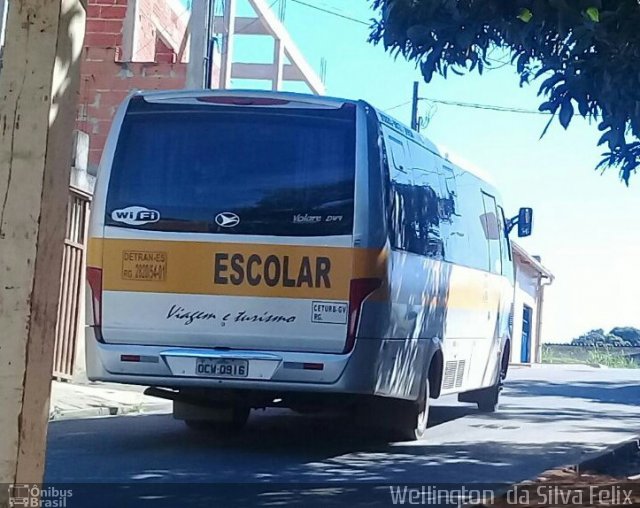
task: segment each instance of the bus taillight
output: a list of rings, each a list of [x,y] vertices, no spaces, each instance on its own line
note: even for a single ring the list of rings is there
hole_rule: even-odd
[[[348,353],[353,349],[360,319],[363,302],[375,291],[381,287],[382,281],[378,278],[361,278],[357,279],[352,279],[350,285],[349,308],[347,339],[344,352]]]
[[[91,298],[93,314],[93,325],[99,328],[102,323],[102,268],[87,267],[87,281],[91,294]]]

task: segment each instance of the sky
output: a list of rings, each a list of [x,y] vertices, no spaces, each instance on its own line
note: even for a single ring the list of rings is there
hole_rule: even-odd
[[[543,318],[543,342],[565,342],[593,328],[609,329],[615,326],[640,326],[640,272],[634,265],[640,258],[640,233],[637,222],[640,214],[640,175],[627,189],[613,169],[602,174],[594,170],[602,151],[596,144],[600,134],[596,126],[576,117],[566,132],[555,120],[545,137],[539,139],[549,117],[537,114],[517,114],[441,105],[420,101],[420,115],[432,112],[432,117],[422,134],[488,173],[501,192],[507,213],[515,215],[521,205],[534,208],[534,230],[531,238],[516,240],[531,253],[539,255],[557,279],[546,291]],[[284,24],[309,62],[318,72],[323,58],[327,61],[326,95],[365,100],[408,124],[410,120],[410,102],[414,80],[421,80],[420,96],[426,98],[536,109],[539,103],[536,83],[521,88],[514,68],[509,65],[478,75],[438,77],[428,84],[423,81],[414,63],[392,58],[383,48],[367,42],[369,30],[365,25],[315,10],[294,0],[286,0]],[[235,61],[271,62],[274,45],[261,36],[238,36],[235,42]],[[369,0],[301,0],[365,22],[374,17]],[[231,85],[238,88],[264,88],[270,84],[235,80]],[[238,0],[238,15],[252,15],[247,0]],[[302,83],[286,87],[292,91],[307,91]],[[267,0],[278,13],[278,0]]]

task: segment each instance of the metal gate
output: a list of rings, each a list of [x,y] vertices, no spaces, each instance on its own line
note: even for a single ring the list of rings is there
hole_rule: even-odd
[[[66,232],[64,244],[62,272],[57,320],[55,331],[55,341],[53,374],[54,378],[70,379],[73,373],[78,335],[83,305],[82,299],[83,295],[85,260],[85,253],[88,219],[91,195],[73,186],[70,189],[66,223]]]

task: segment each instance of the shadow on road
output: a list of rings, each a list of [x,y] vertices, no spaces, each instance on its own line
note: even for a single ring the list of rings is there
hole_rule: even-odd
[[[581,460],[585,452],[595,450],[605,436],[612,442],[625,440],[631,429],[640,426],[639,389],[630,383],[578,382],[563,384],[538,380],[512,381],[505,392],[504,412],[483,416],[472,407],[452,403],[432,407],[428,439],[413,443],[387,443],[376,433],[362,428],[347,418],[300,415],[285,410],[254,411],[244,434],[227,437],[192,432],[169,415],[149,415],[54,422],[50,426],[46,481],[81,483],[94,494],[109,482],[108,506],[240,506],[388,506],[391,502],[389,484],[488,483],[510,483],[535,476],[546,469]],[[104,506],[93,501],[92,508]]]
[[[352,422],[348,417],[332,415],[300,415],[287,410],[253,411],[245,431],[234,435],[220,435],[190,430],[181,422],[173,420],[170,415],[148,415],[53,422],[50,426],[51,432],[49,451],[54,454],[60,440],[71,440],[79,446],[108,446],[110,451],[136,455],[145,454],[161,455],[163,451],[182,450],[187,454],[205,451],[230,453],[235,457],[241,457],[247,454],[290,459],[297,457],[306,461],[315,461],[356,451],[360,453],[381,453],[390,451],[394,445],[387,442],[381,432]],[[471,406],[437,407],[431,409],[429,424],[430,428],[473,414],[475,410]]]
[[[464,443],[434,444],[424,441],[399,445],[381,442],[379,438],[348,427],[348,421],[333,419],[317,419],[285,413],[252,418],[245,433],[234,437],[223,438],[191,432],[169,415],[152,415],[55,422],[52,426],[47,482],[87,482],[95,485],[74,486],[97,500],[91,503],[92,508],[99,508],[102,495],[110,500],[105,506],[195,506],[306,506],[387,506],[391,504],[390,485],[425,484],[480,483],[482,488],[497,489],[512,481],[531,476],[548,467],[561,463],[571,446],[565,443],[546,443],[515,446],[511,443],[469,441]],[[435,410],[438,420],[469,415],[470,408],[454,407]],[[110,483],[106,492],[103,481]]]

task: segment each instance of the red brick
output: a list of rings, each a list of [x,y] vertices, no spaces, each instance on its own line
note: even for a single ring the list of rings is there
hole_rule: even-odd
[[[114,91],[112,92],[102,93],[100,105],[109,111],[111,108],[119,106],[126,97],[128,92],[122,91]]]
[[[103,24],[105,33],[114,33],[118,34],[122,33],[123,25],[123,21],[116,19],[103,20]]]
[[[94,150],[93,148],[89,150],[89,163],[94,164],[99,164],[103,148],[104,148],[104,143],[98,147],[97,146]],[[92,139],[91,142],[93,141]]]
[[[155,61],[158,63],[167,63],[172,64],[176,62],[176,55],[173,53],[156,53]]]
[[[171,78],[161,78],[159,79],[148,79],[144,82],[143,86],[140,86],[140,89],[165,90],[182,89],[185,85],[185,80],[181,79]]]
[[[90,137],[90,149],[99,149],[101,150],[104,146],[107,137],[108,131],[104,132],[100,132],[99,134],[92,134],[90,129],[89,131]]]
[[[82,64],[81,68],[81,72],[83,75],[90,76],[93,78],[100,76],[111,76],[116,74],[120,69],[120,68],[115,62],[111,61],[93,61],[85,60]]]
[[[86,26],[86,33],[96,33],[117,34],[121,34],[123,26],[123,22],[121,20],[113,19],[106,20],[98,19],[92,19],[87,21]]]
[[[105,130],[105,125],[109,122],[104,122],[104,125],[97,124],[97,133],[90,133],[91,137],[90,143],[92,144],[91,148],[96,148],[104,146],[104,144],[107,138],[108,133],[108,129],[109,125]]]
[[[118,40],[118,36],[113,34],[93,33],[87,33],[85,37],[85,45],[92,47],[115,48],[117,44]]]
[[[127,7],[123,5],[112,5],[110,6],[102,6],[100,12],[101,18],[106,19],[124,19],[126,13]]]
[[[129,79],[124,80],[119,78],[114,78],[110,80],[102,80],[98,83],[96,83],[96,91],[100,92],[104,94],[109,93],[121,93],[125,95],[132,89],[136,87],[131,84]]]
[[[85,29],[85,34],[88,33],[97,33],[102,32],[102,25],[103,21],[98,19],[87,19]]]
[[[95,47],[88,45],[85,40],[85,46],[89,46],[86,49],[86,54],[85,61],[108,62],[115,62],[115,52],[114,48],[109,48]]]
[[[99,120],[97,124],[98,126],[99,136],[104,136],[105,140],[110,129],[113,117],[111,116],[110,118],[103,120]]]
[[[187,62],[178,62],[177,64],[173,66],[173,70],[175,74],[175,78],[176,77],[186,78],[187,70]]]
[[[87,20],[100,18],[100,11],[101,7],[98,5],[91,4],[87,6]]]
[[[176,69],[177,65],[158,62],[157,64],[149,64],[141,66],[141,73],[144,77],[149,78],[155,79],[160,78],[173,78],[177,76]]]
[[[112,107],[106,106],[101,104],[100,107],[87,107],[87,118],[89,118],[100,121],[111,121],[113,116],[113,112]]]

